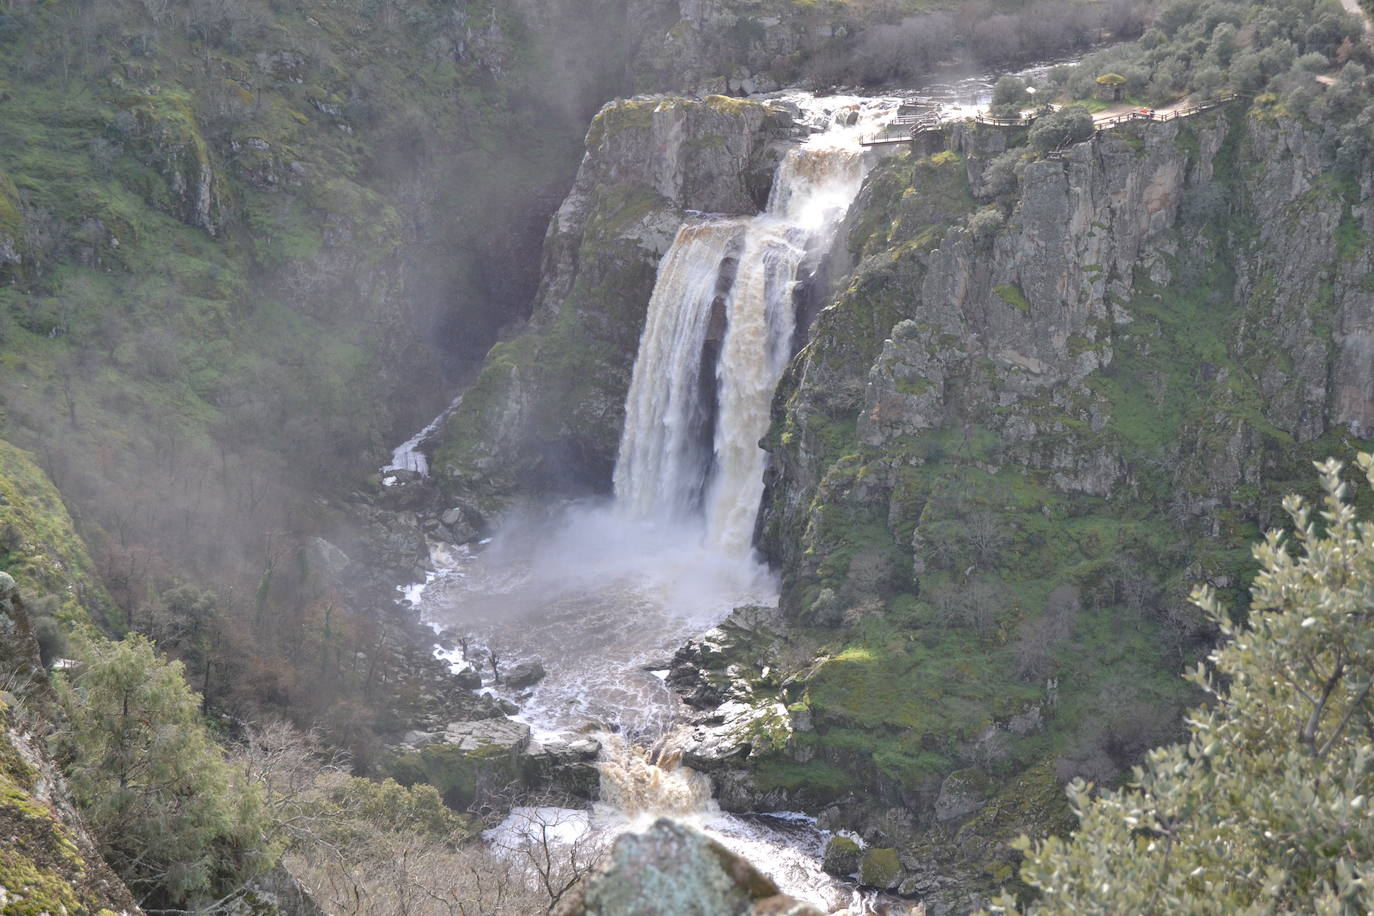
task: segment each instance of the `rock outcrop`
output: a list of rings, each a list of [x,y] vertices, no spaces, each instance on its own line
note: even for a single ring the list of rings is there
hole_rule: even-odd
[[[777,758],[749,762],[754,788],[780,785],[798,802],[829,793],[839,806],[821,820],[902,852],[895,884],[955,912],[975,905],[969,891],[1015,874],[1004,845],[1019,830],[1061,829],[1069,823],[1056,783],[1075,775],[1110,782],[1140,751],[1165,739],[1186,693],[1166,679],[1210,638],[1185,601],[1192,584],[1209,581],[1231,599],[1248,576],[1248,544],[1274,520],[1283,492],[1300,489],[1307,459],[1351,453],[1370,432],[1365,328],[1374,312],[1369,292],[1372,175],[1367,165],[1333,180],[1333,150],[1320,133],[1261,105],[1237,104],[1188,120],[1109,131],[1054,158],[1025,157],[1015,192],[984,191],[983,170],[1006,144],[984,128],[955,128],[947,152],[928,158],[897,157],[878,167],[850,215],[846,258],[856,265],[844,289],[821,315],[776,396],[760,547],[783,569],[783,610],[796,631],[826,633],[832,650],[795,675],[788,710],[807,724]]]
[[[531,744],[531,732],[528,725],[501,717],[451,723],[433,738],[423,737],[412,741],[413,751],[398,758],[391,766],[392,775],[403,785],[426,783],[437,788],[447,805],[455,810],[464,811],[475,805],[495,810],[508,810],[514,791],[525,785],[525,755]]]
[[[775,884],[744,860],[708,837],[675,821],[659,818],[645,833],[621,835],[599,870],[554,909],[555,916],[658,916],[671,913],[675,916],[821,916],[819,909],[781,894]]]
[[[781,143],[794,129],[788,112],[761,104],[712,95],[704,100],[649,98],[611,103],[598,114],[587,135],[587,152],[573,189],[550,224],[533,324],[525,333],[492,349],[481,374],[445,425],[434,471],[447,496],[462,500],[484,516],[518,496],[608,489],[622,423],[624,400],[659,262],[689,211],[741,214],[755,213],[765,205]]]

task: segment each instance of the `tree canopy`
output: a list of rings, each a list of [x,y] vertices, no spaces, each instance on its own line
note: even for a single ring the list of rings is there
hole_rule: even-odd
[[[229,765],[200,718],[198,697],[186,686],[180,662],[166,662],[146,638],[134,634],[119,642],[95,642],[84,650],[81,669],[72,682],[59,685],[70,727],[63,738],[71,758],[70,784],[84,815],[100,843],[103,856],[145,905],[184,906],[232,894],[250,876],[276,863],[281,847],[266,839],[268,818],[261,791]]]

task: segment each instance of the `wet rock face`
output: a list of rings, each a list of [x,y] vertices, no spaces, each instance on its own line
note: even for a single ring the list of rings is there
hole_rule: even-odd
[[[596,116],[587,135],[587,152],[572,189],[549,224],[531,328],[492,349],[482,372],[444,427],[432,467],[449,506],[461,503],[485,518],[523,498],[575,495],[608,490],[624,418],[624,402],[659,262],[690,211],[752,215],[763,206],[783,141],[796,131],[790,114],[783,109],[714,95],[705,99],[643,98],[610,103]]]
[[[660,818],[643,834],[626,834],[617,840],[606,862],[583,887],[554,911],[557,916],[663,916],[763,916],[767,914],[790,914],[794,916],[820,916],[819,910],[780,894],[775,884],[745,861],[705,835],[676,822]]]
[[[833,836],[827,844],[822,864],[823,869],[829,874],[839,877],[846,877],[858,871],[862,855],[862,849],[855,841],[843,836]]]
[[[502,680],[507,687],[513,690],[522,690],[534,686],[546,676],[546,672],[541,662],[537,659],[516,665],[503,675]]]
[[[711,776],[719,800],[728,810],[751,810],[764,803],[747,780],[738,780],[733,770],[752,758],[759,758],[788,746],[797,727],[783,702],[776,695],[779,662],[777,654],[784,638],[781,618],[774,608],[749,606],[738,608],[721,624],[679,649],[672,661],[665,681],[696,712],[672,739],[684,763]]]
[[[600,792],[600,773],[595,764],[600,752],[600,743],[593,739],[583,738],[571,741],[532,742],[525,754],[524,763],[527,782],[538,792],[592,801],[598,800]]]
[[[531,743],[530,727],[502,717],[480,720],[448,723],[438,740],[420,739],[425,744],[393,761],[390,770],[399,783],[407,785],[423,782],[435,786],[450,808],[462,811],[475,804],[498,810],[508,809],[514,791],[524,786],[524,756]]]

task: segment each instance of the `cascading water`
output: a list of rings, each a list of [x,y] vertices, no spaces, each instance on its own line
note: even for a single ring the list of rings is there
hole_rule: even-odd
[[[682,522],[699,510],[711,451],[702,436],[713,407],[704,400],[700,378],[702,354],[713,312],[721,304],[730,282],[729,267],[746,225],[742,220],[689,222],[681,228],[661,265],[647,314],[626,407],[626,419],[613,480],[618,501],[635,516]]]
[[[770,399],[790,357],[796,318],[794,297],[803,263],[824,253],[867,172],[855,125],[823,132],[786,155],[777,172],[767,209],[754,219],[708,219],[684,225],[663,261],[649,308],[627,400],[626,418],[614,477],[616,501],[633,516],[680,522],[697,516],[704,523],[707,542],[734,556],[747,554],[762,493],[764,452],[757,444],[767,430]],[[726,331],[716,365],[707,365],[707,336],[716,316],[724,317]],[[704,404],[703,391],[716,391],[717,403]],[[708,444],[702,437],[714,417],[714,433]],[[715,385],[705,384],[713,372]]]
[[[537,737],[596,730],[601,741],[601,800],[580,823],[604,837],[662,814],[690,819],[772,875],[786,891],[832,908],[849,902],[850,891],[819,871],[820,832],[796,821],[767,824],[734,818],[716,809],[707,778],[687,768],[651,759],[646,749],[668,733],[678,717],[679,703],[650,668],[661,667],[679,644],[723,619],[735,606],[776,602],[777,581],[752,555],[751,538],[763,488],[765,454],[758,444],[767,430],[771,397],[792,353],[797,312],[796,290],[825,253],[866,172],[859,135],[897,107],[892,100],[831,99],[803,101],[804,114],[825,125],[780,162],[767,210],[754,218],[695,217],[682,226],[661,262],[633,372],[610,506],[575,506],[556,517],[509,521],[482,554],[435,559],[438,571],[423,591],[422,610],[432,624],[464,631],[511,663],[539,656],[549,673],[538,685],[514,698]]]

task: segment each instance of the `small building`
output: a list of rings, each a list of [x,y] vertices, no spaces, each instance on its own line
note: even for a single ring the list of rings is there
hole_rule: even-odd
[[[1101,75],[1096,78],[1097,88],[1096,97],[1102,101],[1114,102],[1121,101],[1123,97],[1126,78],[1120,74],[1112,72]]]

